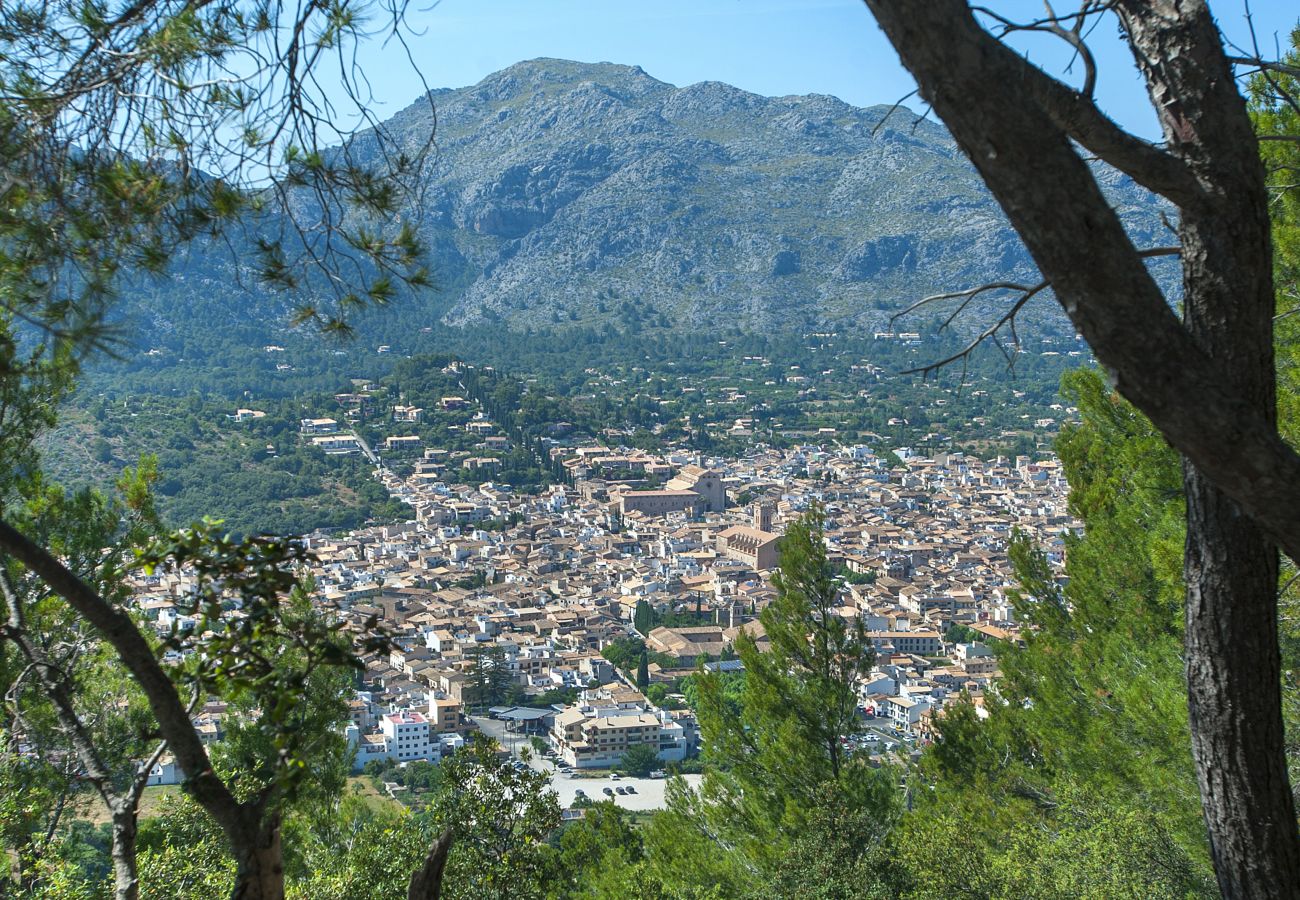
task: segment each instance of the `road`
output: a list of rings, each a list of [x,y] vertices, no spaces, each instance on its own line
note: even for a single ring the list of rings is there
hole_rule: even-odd
[[[362,451],[373,465],[380,466],[380,461],[378,456],[373,451],[365,440],[358,432],[354,430],[350,434],[356,438]]]
[[[649,811],[664,808],[667,779],[636,778],[624,776],[618,780],[568,775],[559,772],[554,763],[535,754],[529,740],[524,736],[507,733],[504,722],[484,717],[471,717],[482,732],[494,738],[518,757],[520,749],[528,748],[530,758],[528,763],[533,769],[550,774],[552,788],[557,794],[562,807],[571,807],[580,789],[592,800],[611,799],[620,807],[633,811]],[[608,796],[602,790],[607,787],[613,790],[621,786],[634,788],[636,793]],[[686,775],[684,780],[693,788],[698,788],[701,779],[700,775]]]

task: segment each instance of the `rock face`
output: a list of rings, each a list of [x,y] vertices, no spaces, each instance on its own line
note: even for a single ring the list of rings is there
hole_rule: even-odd
[[[902,109],[856,108],[830,96],[762,97],[716,82],[678,88],[655,79],[637,67],[542,59],[519,63],[467,88],[434,91],[437,152],[428,164],[428,189],[418,209],[408,209],[433,251],[432,268],[443,290],[426,301],[428,318],[455,326],[502,320],[514,328],[612,320],[630,302],[659,325],[685,328],[731,323],[761,329],[823,325],[878,325],[908,302],[928,293],[1003,278],[1032,279],[1033,265],[1005,218],[943,128]],[[1124,178],[1103,179],[1140,245],[1158,242],[1159,206]],[[426,99],[396,114],[387,126],[413,147],[425,141],[435,121]]]

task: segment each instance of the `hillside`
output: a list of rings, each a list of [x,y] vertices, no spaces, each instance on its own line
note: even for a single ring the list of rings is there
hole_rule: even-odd
[[[468,88],[435,90],[437,151],[427,165],[424,202],[400,214],[416,221],[430,248],[438,289],[362,320],[362,335],[390,341],[429,328],[503,322],[513,329],[613,325],[619,329],[729,327],[763,331],[881,325],[890,314],[925,293],[994,279],[1032,277],[1027,254],[970,166],[941,127],[904,109],[857,108],[829,96],[761,97],[715,81],[676,88],[635,67],[542,59],[518,63]],[[191,316],[210,326],[214,299],[223,318],[281,328],[287,303],[239,302],[225,265],[197,256],[162,290],[148,289],[134,333],[162,343]],[[1153,244],[1161,225],[1158,207],[1128,180],[1114,175],[1109,187],[1139,244]],[[418,147],[435,125],[428,103],[423,100],[396,114],[387,125],[399,140]],[[365,158],[369,136],[361,135],[353,149]],[[1054,318],[1049,300],[1032,316]]]

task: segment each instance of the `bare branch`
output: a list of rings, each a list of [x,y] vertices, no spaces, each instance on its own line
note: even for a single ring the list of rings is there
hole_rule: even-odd
[[[962,301],[940,326],[940,331],[948,327],[966,308],[971,301],[982,294],[1000,291],[1010,291],[1020,295],[1010,308],[980,332],[957,352],[941,360],[904,371],[899,374],[920,374],[927,377],[956,362],[962,362],[963,368],[961,382],[965,381],[965,363],[972,352],[986,340],[991,340],[1007,360],[1010,368],[1022,348],[1016,328],[1016,316],[1031,299],[1051,286],[1047,279],[1032,285],[1009,282],[992,282],[963,290],[938,294],[923,298],[890,318],[890,323],[920,308],[940,301],[958,299]],[[1136,254],[1143,259],[1179,255],[1180,247],[1169,246],[1144,249]],[[998,334],[1005,327],[1010,335],[1010,350],[998,340]]]

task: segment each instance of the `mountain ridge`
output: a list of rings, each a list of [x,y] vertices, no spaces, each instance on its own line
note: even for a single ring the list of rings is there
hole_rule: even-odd
[[[478,326],[488,323],[523,329],[577,325],[698,329],[722,325],[760,331],[884,326],[891,315],[923,295],[989,281],[1034,279],[1033,263],[976,173],[941,126],[899,106],[856,107],[827,94],[766,97],[712,80],[676,88],[635,66],[542,58],[516,63],[466,87],[436,89],[397,112],[385,124],[386,138],[414,150],[434,131],[436,151],[425,164],[422,203],[400,209],[401,218],[417,222],[440,290],[403,299],[402,325]],[[1139,244],[1153,244],[1162,228],[1159,205],[1132,182],[1099,165],[1103,183]],[[363,132],[350,149],[364,161],[373,150],[375,136]],[[1064,324],[1047,301],[1028,316]],[[362,331],[383,332],[378,313],[361,317]],[[284,325],[286,303],[268,303]]]

